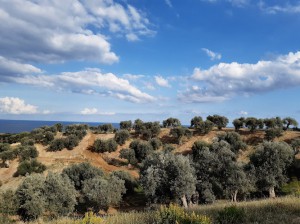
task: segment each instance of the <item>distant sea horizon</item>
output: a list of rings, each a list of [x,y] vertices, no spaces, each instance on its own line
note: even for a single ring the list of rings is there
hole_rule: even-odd
[[[25,132],[29,132],[36,128],[38,128],[44,126],[51,126],[55,124],[60,123],[64,126],[75,124],[86,124],[90,126],[96,126],[108,123],[109,123],[111,122],[98,122],[68,121],[55,121],[35,120],[14,120],[0,119],[0,133],[12,133],[10,134]],[[119,128],[119,123],[110,123],[115,127],[115,128]]]

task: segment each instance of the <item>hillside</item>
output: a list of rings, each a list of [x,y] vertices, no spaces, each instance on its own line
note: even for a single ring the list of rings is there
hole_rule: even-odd
[[[120,150],[124,148],[128,148],[130,143],[135,139],[134,134],[132,134],[130,139],[123,145],[118,147],[116,151],[111,153],[96,153],[88,150],[94,143],[95,139],[106,139],[113,138],[115,134],[95,134],[90,131],[88,131],[86,136],[80,141],[79,145],[72,150],[63,149],[62,151],[52,152],[47,152],[46,149],[48,147],[41,144],[35,144],[36,147],[39,153],[38,160],[39,161],[47,166],[46,174],[48,171],[59,172],[64,168],[71,164],[86,162],[90,162],[92,165],[100,168],[107,172],[118,170],[124,170],[129,172],[134,177],[139,177],[139,170],[125,164],[126,160],[119,158]],[[166,128],[163,128],[158,137],[163,143],[170,144],[176,148],[174,152],[177,154],[187,154],[191,152],[191,148],[194,142],[199,140],[211,143],[214,137],[215,137],[222,132],[234,131],[230,128],[223,129],[222,131],[215,129],[208,134],[204,135],[194,135],[190,138],[184,138],[181,145],[176,144],[173,138],[169,135],[170,129]],[[264,131],[255,131],[253,134],[246,129],[243,129],[239,132],[242,138],[248,145],[247,149],[243,151],[240,151],[238,160],[243,161],[248,161],[248,155],[252,153],[256,145],[264,141]],[[0,175],[2,183],[1,189],[7,189],[16,188],[24,177],[13,177],[13,175],[16,171],[19,163],[17,159],[16,159],[12,161],[11,160],[9,168],[0,168]],[[290,143],[292,139],[300,138],[300,131],[285,131],[281,137],[275,139],[274,141],[283,141]],[[61,137],[61,133],[57,133],[56,138]],[[15,147],[20,143],[16,143],[11,146]],[[300,159],[300,153],[295,157]]]

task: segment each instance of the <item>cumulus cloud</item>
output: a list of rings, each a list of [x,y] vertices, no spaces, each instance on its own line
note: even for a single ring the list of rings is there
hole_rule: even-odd
[[[202,48],[202,49],[207,55],[210,59],[211,60],[220,60],[222,56],[220,53],[217,53],[210,50],[206,48]]]
[[[9,59],[22,61],[47,62],[63,62],[67,60],[91,60],[102,63],[110,64],[119,61],[118,56],[111,49],[110,44],[104,33],[107,29],[112,33],[116,33],[125,37],[131,41],[136,40],[141,36],[148,36],[156,33],[147,27],[151,24],[143,13],[130,5],[125,3],[121,5],[112,0],[95,1],[91,0],[82,1],[78,0],[42,0],[38,1],[32,0],[0,0],[0,27],[1,31],[0,44],[1,52],[2,56]]]
[[[12,114],[33,114],[38,113],[37,106],[26,104],[24,100],[16,97],[3,97],[5,98],[0,98],[0,111],[1,113]]]
[[[171,87],[167,79],[166,79],[161,76],[155,76],[155,80],[157,84],[158,85],[162,87]]]
[[[128,101],[136,103],[152,102],[155,98],[148,94],[141,91],[130,83],[128,80],[118,77],[112,73],[103,73],[97,69],[86,69],[86,70],[75,72],[64,72],[60,74],[48,76],[46,75],[41,75],[37,76],[33,75],[26,75],[24,76],[11,78],[14,82],[24,84],[43,86],[53,88],[53,86],[56,90],[65,91],[69,91],[77,93],[88,94],[98,94],[101,96],[109,96]]]
[[[195,68],[192,77],[194,87],[190,87],[185,91],[179,93],[179,99],[188,102],[200,102],[221,101],[229,99],[237,95],[248,95],[257,94],[270,91],[277,89],[283,89],[300,85],[300,52],[292,53],[279,56],[273,60],[268,61],[262,60],[254,64],[241,64],[236,62],[228,63],[220,63],[211,67],[206,70],[202,70],[199,68]],[[195,88],[195,81],[198,84]]]

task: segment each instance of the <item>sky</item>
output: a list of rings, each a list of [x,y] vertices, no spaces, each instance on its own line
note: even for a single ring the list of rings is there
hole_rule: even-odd
[[[300,122],[300,1],[234,0],[52,0],[0,0],[0,119],[51,120],[60,121],[115,122],[140,118],[145,121],[161,121],[169,117],[179,118],[183,124],[189,124],[194,115],[205,117],[215,114],[225,116],[232,120],[241,116],[263,118],[279,116],[283,118],[289,116],[294,118]]]

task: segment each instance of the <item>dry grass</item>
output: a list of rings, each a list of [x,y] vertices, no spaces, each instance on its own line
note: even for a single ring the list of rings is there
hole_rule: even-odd
[[[245,210],[246,214],[245,221],[244,223],[249,224],[299,224],[300,222],[300,198],[292,197],[281,197],[283,198],[272,199],[268,199],[253,201],[242,202],[234,203],[230,203],[226,201],[221,201],[211,205],[201,205],[189,210],[191,212],[193,211],[197,214],[205,215],[211,218],[216,224],[216,219],[218,212],[228,206],[234,205]],[[115,215],[104,217],[101,224],[155,224],[156,222],[155,218],[156,218],[154,211],[149,211],[147,212],[141,212],[119,213]],[[30,224],[74,224],[78,223],[78,219],[70,218],[62,218],[57,220],[47,221],[40,220],[35,222],[31,222]]]

